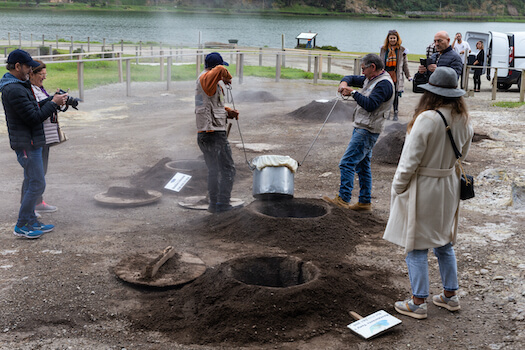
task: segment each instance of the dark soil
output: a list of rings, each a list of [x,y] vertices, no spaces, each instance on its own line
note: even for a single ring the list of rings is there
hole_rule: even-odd
[[[304,121],[319,122],[324,122],[334,105],[335,101],[333,99],[332,101],[324,102],[313,101],[306,105],[288,113],[288,116]],[[351,121],[354,109],[356,105],[355,101],[337,101],[337,102],[327,122],[335,122],[339,123],[347,121]]]
[[[231,274],[231,260],[216,266],[210,267],[204,275],[182,289],[144,295],[141,301],[141,312],[132,311],[129,316],[136,330],[161,332],[173,339],[188,344],[215,344],[221,343],[244,344],[255,343],[259,344],[306,340],[328,332],[343,329],[349,320],[348,311],[356,309],[369,314],[379,308],[390,309],[392,304],[403,292],[395,289],[389,281],[393,272],[369,266],[342,262],[346,254],[352,254],[356,246],[372,238],[379,238],[384,228],[384,221],[372,215],[349,212],[315,199],[292,199],[271,203],[256,201],[244,208],[205,218],[183,229],[190,235],[264,247],[277,247],[284,255],[297,257],[306,262],[311,262],[320,269],[319,278],[304,284],[280,288],[249,285],[234,279]],[[311,218],[277,217],[261,214],[260,210],[273,203],[277,208],[304,207],[318,207],[325,215]]]
[[[148,199],[153,197],[145,189],[116,186],[108,188],[106,195],[110,197],[115,197],[129,199]]]
[[[252,91],[248,90],[246,91],[242,91],[238,92],[235,96],[235,102],[273,102],[281,100],[272,94],[270,92],[264,91]]]

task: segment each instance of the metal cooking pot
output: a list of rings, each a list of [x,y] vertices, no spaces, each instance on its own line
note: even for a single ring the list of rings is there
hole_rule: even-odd
[[[274,155],[263,155],[253,159],[251,163],[251,168],[254,172],[253,185],[253,196],[257,199],[276,199],[293,198],[294,190],[294,174],[297,169],[298,165],[296,161],[288,156]]]
[[[257,199],[262,199],[293,198],[294,190],[294,174],[287,166],[269,166],[262,169],[263,170],[254,169],[253,184],[253,196]]]

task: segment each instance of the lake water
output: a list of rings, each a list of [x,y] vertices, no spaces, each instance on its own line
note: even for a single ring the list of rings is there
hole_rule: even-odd
[[[88,35],[92,41],[102,42],[104,37],[107,43],[117,43],[121,40],[135,42],[161,42],[167,45],[181,45],[196,47],[199,41],[199,31],[202,43],[210,41],[226,42],[230,39],[237,39],[240,46],[248,46],[280,48],[283,33],[285,36],[285,47],[291,48],[296,45],[296,37],[299,33],[311,31],[317,33],[317,46],[332,45],[343,51],[368,52],[378,52],[389,30],[396,29],[400,33],[404,46],[412,53],[424,53],[427,45],[432,42],[434,33],[442,29],[448,31],[451,36],[457,32],[476,31],[484,32],[493,31],[503,32],[518,31],[525,31],[525,23],[479,22],[456,21],[450,22],[418,20],[354,19],[331,17],[285,16],[250,16],[228,15],[163,13],[111,12],[62,12],[11,10],[0,13],[0,40],[6,40],[11,32],[11,42],[17,43],[20,32],[23,40],[29,40],[32,33],[36,45],[44,33],[47,40],[55,40],[57,35],[61,38],[69,40],[72,35],[74,40],[87,41]]]

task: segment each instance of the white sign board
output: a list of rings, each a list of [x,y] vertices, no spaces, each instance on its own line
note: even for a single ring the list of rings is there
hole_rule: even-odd
[[[189,175],[177,172],[173,177],[164,187],[164,188],[178,192],[180,191],[191,178],[191,175]]]
[[[362,319],[352,323],[346,326],[356,333],[362,337],[366,339],[373,337],[384,331],[397,325],[401,323],[401,320],[400,320],[384,311],[385,310],[380,310]]]

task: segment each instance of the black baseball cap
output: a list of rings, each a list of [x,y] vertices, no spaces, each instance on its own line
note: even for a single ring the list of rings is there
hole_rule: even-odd
[[[7,62],[12,64],[19,63],[28,65],[34,68],[40,66],[40,63],[32,59],[31,55],[27,52],[18,48],[10,53],[8,57]]]
[[[222,56],[217,52],[213,52],[209,54],[208,54],[205,59],[205,68],[212,68],[218,65],[230,66],[229,65],[229,64],[223,60]]]

